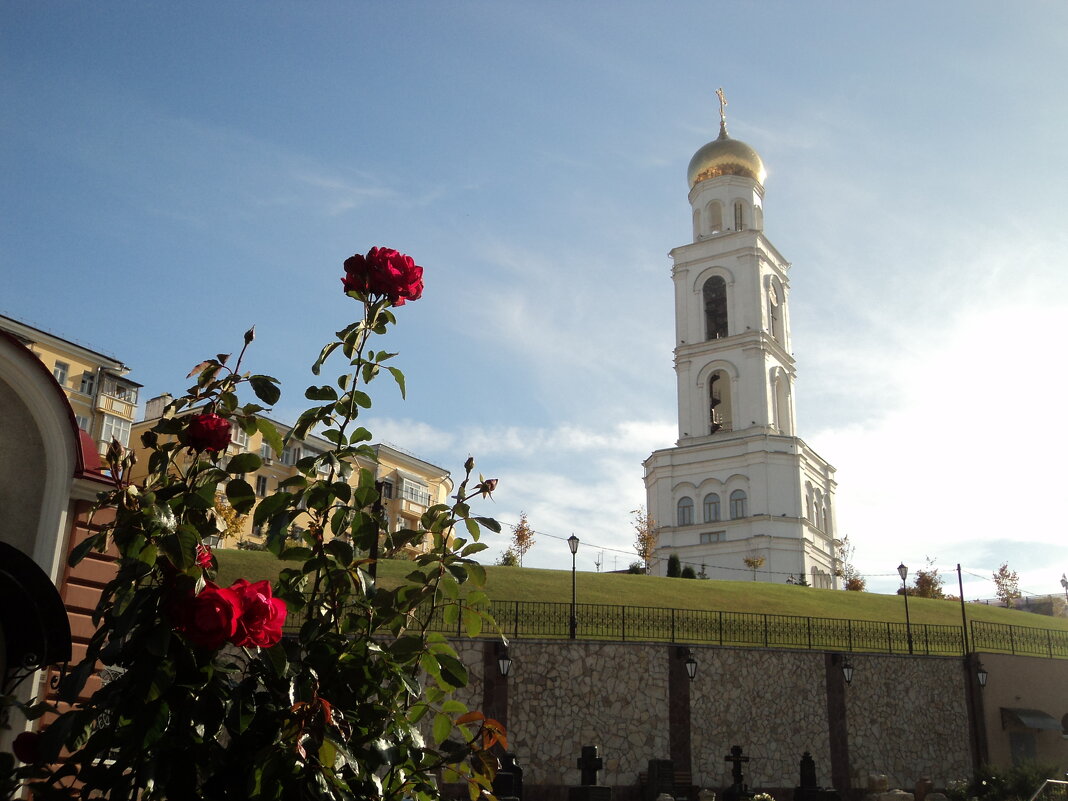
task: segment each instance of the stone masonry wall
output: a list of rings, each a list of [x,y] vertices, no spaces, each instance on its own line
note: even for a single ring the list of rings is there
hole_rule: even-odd
[[[693,648],[699,667],[691,688],[693,781],[701,787],[720,788],[731,785],[730,765],[724,759],[732,745],[740,745],[752,761],[744,768],[748,784],[753,788],[792,787],[798,783],[800,756],[808,750],[815,760],[821,784],[830,785],[830,753],[825,678],[824,653],[714,648]]]
[[[851,776],[854,793],[863,790],[869,773],[888,774],[891,786],[910,789],[920,777],[929,777],[938,788],[970,773],[970,742],[964,668],[960,658],[851,654],[855,670],[851,685],[845,686],[839,664],[823,652],[693,646],[698,666],[695,681],[669,680],[669,667],[679,658],[677,645],[552,640],[513,640],[508,647],[513,664],[508,678],[491,677],[507,685],[506,719],[510,746],[523,767],[526,787],[565,787],[579,783],[576,760],[583,745],[598,745],[605,763],[601,784],[632,788],[651,758],[671,758],[670,699],[689,705],[691,768],[696,785],[721,790],[730,785],[730,766],[724,759],[732,745],[739,745],[751,759],[744,769],[752,790],[792,788],[798,783],[798,760],[806,750],[814,756],[819,784],[831,787],[832,761]],[[495,648],[493,641],[453,642],[470,672],[472,684],[457,696],[475,710],[483,707],[485,649]]]
[[[949,782],[972,775],[964,670],[960,659],[879,655],[853,655],[854,678],[847,692],[846,706],[851,768],[855,785],[870,772],[887,773],[891,787],[911,788],[917,779],[926,776],[938,787],[945,787]]]
[[[601,782],[610,785],[633,785],[650,758],[668,758],[668,662],[663,645],[572,641],[522,641],[512,641],[509,652],[513,661],[509,683],[508,729],[510,745],[525,769],[524,784],[578,785],[580,774],[575,764],[583,745],[598,745],[606,763]]]

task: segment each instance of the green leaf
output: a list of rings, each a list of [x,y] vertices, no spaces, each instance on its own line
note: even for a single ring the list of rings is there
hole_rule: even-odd
[[[500,523],[492,518],[480,517],[473,518],[482,526],[496,533],[500,533],[502,529]]]
[[[441,672],[439,677],[454,688],[460,688],[466,686],[468,679],[467,671],[463,664],[453,656],[446,654],[440,654],[436,657],[439,664]]]
[[[235,478],[228,482],[226,486],[226,496],[229,503],[235,511],[241,514],[246,514],[252,509],[256,502],[256,498],[253,489],[249,483],[243,479],[239,478]]]
[[[68,559],[68,564],[73,567],[77,565],[96,544],[102,535],[98,534],[94,534],[87,537],[72,550]]]
[[[468,576],[470,581],[479,586],[485,585],[486,579],[486,574],[484,566],[475,562],[466,563]]]
[[[338,397],[337,391],[332,387],[327,384],[322,386],[309,386],[305,392],[305,397],[310,400],[321,401],[336,401]]]
[[[352,432],[352,433],[349,437],[349,444],[356,444],[365,441],[370,441],[372,438],[372,433],[363,427],[359,427]]]
[[[262,465],[262,459],[258,454],[250,452],[242,452],[231,457],[228,462],[226,469],[228,473],[238,475],[253,472],[259,469]]]
[[[341,343],[337,341],[334,341],[327,344],[322,350],[312,367],[312,374],[319,375],[322,366],[330,355]]]
[[[277,454],[281,454],[284,448],[282,439],[273,423],[264,418],[257,418],[257,428],[272,450]]]
[[[281,392],[277,385],[278,380],[272,377],[264,375],[254,375],[249,378],[249,382],[253,390],[257,397],[269,406],[273,406],[280,398]]]
[[[477,637],[481,634],[483,626],[483,618],[477,611],[465,608],[463,611],[463,624],[467,636],[473,638]]]
[[[287,492],[278,492],[262,500],[256,507],[253,521],[255,525],[261,525],[279,511],[286,508],[291,501],[293,496]]]
[[[452,721],[450,717],[442,713],[435,714],[435,716],[432,728],[432,735],[435,743],[440,745],[447,738],[452,729]]]
[[[405,378],[403,373],[398,368],[392,367],[386,367],[390,371],[399,387],[402,398],[405,398]]]
[[[278,557],[280,560],[289,561],[294,561],[303,562],[311,558],[313,554],[311,550],[305,547],[293,547],[284,550]]]
[[[160,544],[170,561],[180,570],[184,571],[195,563],[197,545],[200,541],[199,533],[190,524],[181,524],[174,534],[164,537],[160,540]]]

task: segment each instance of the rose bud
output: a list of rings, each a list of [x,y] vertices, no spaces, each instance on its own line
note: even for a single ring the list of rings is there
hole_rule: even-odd
[[[39,760],[39,740],[40,736],[38,732],[25,731],[18,735],[13,742],[12,747],[12,752],[22,763],[33,764]]]

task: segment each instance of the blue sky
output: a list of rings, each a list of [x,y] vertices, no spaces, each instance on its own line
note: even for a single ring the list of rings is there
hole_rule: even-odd
[[[726,87],[731,134],[757,148],[767,165],[766,234],[793,265],[791,301],[800,435],[839,469],[839,532],[849,534],[874,589],[890,592],[899,560],[919,568],[929,556],[947,572],[956,563],[983,577],[1007,560],[1030,592],[1056,592],[1068,564],[1062,496],[1067,441],[1062,408],[1068,385],[1059,353],[1068,312],[1065,252],[1068,7],[1054,2],[995,3],[512,3],[5,3],[0,13],[0,263],[4,278],[0,311],[120,357],[149,396],[183,388],[186,371],[207,355],[236,348],[249,324],[259,332],[249,365],[286,381],[277,417],[296,416],[317,349],[356,313],[338,283],[343,258],[380,244],[406,251],[427,269],[425,299],[398,310],[401,324],[390,341],[410,379],[407,403],[383,382],[371,418],[375,435],[457,472],[469,453],[502,484],[489,511],[510,523],[524,509],[542,535],[526,560],[531,566],[567,567],[566,536],[582,538],[579,567],[590,570],[603,547],[607,569],[631,562],[629,512],[644,500],[640,460],[676,438],[670,248],[690,241],[685,167],[694,151],[717,134],[716,86]],[[992,583],[972,577],[967,597],[991,597]]]

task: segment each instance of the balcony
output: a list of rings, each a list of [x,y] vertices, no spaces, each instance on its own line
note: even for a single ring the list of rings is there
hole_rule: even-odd
[[[136,402],[132,402],[112,395],[102,393],[97,396],[96,403],[96,410],[103,412],[125,419],[133,421],[136,409]]]

